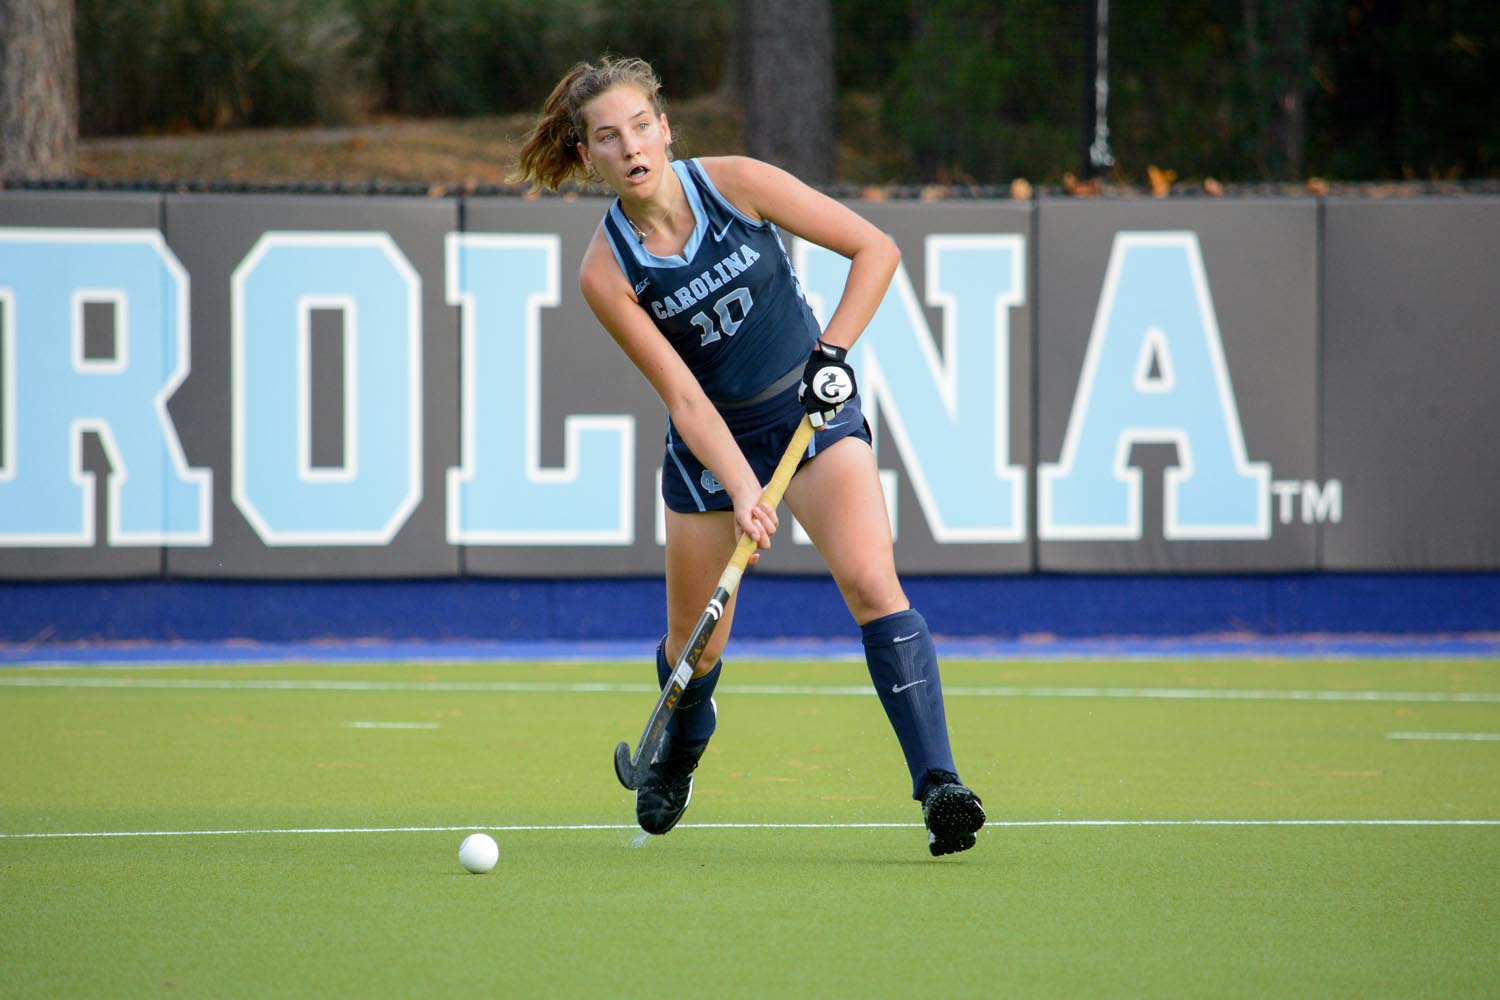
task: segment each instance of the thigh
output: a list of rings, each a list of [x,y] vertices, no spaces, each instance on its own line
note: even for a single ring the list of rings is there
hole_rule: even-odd
[[[895,569],[890,521],[873,453],[865,441],[848,437],[827,448],[803,466],[789,485],[784,499],[823,556],[853,617],[861,624],[909,608]]]
[[[675,663],[714,592],[718,582],[735,549],[736,537],[732,511],[715,511],[700,513],[681,513],[669,510],[666,514],[666,572],[668,623],[667,655],[670,662]],[[729,636],[736,601],[731,597],[698,664],[697,674],[707,673],[718,659]]]

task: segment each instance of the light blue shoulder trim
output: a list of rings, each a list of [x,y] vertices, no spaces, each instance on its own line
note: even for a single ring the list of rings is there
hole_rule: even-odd
[[[618,238],[615,231],[606,220],[603,227],[607,242],[622,272],[628,275],[629,271],[620,250]],[[620,203],[617,197],[612,204],[608,214],[612,216],[620,229],[629,232],[629,227],[622,213],[619,209]]]
[[[699,179],[718,205],[752,228],[760,229],[771,225],[766,220],[752,218],[740,210],[726,197],[715,186],[707,171],[698,159],[694,158],[688,162],[692,164],[695,176]]]

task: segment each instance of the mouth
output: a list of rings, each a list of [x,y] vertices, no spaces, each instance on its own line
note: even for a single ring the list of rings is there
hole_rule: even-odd
[[[637,178],[645,176],[648,172],[648,168],[643,165],[637,165],[627,172],[627,177],[632,178]]]

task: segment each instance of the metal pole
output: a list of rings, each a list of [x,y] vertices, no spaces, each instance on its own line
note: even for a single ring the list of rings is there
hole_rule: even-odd
[[[1108,62],[1109,0],[1093,0],[1087,7],[1085,43],[1084,106],[1084,155],[1083,172],[1085,177],[1094,177],[1113,166],[1115,161],[1109,144],[1108,109]]]

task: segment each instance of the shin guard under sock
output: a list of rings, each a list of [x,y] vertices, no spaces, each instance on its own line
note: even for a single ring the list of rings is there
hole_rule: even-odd
[[[699,749],[708,742],[716,729],[716,710],[711,698],[720,676],[722,661],[718,661],[708,674],[693,677],[688,683],[668,724],[668,734],[672,745]],[[656,660],[659,686],[665,686],[673,667],[665,657],[665,637],[658,646]]]
[[[914,608],[870,621],[860,628],[869,672],[882,704],[899,741],[913,780],[913,798],[920,798],[929,771],[956,773],[948,735],[935,645],[924,618]]]

